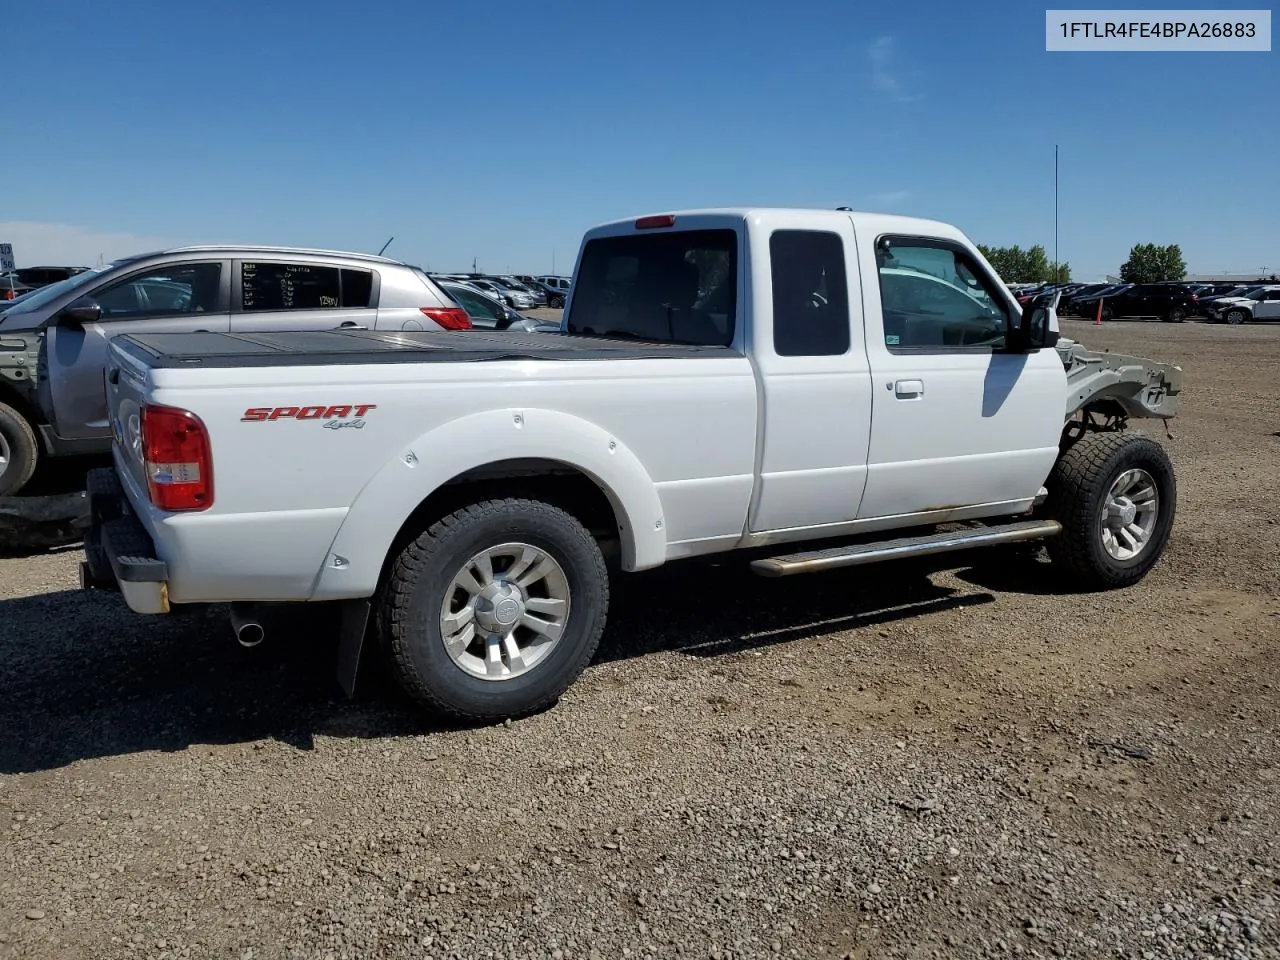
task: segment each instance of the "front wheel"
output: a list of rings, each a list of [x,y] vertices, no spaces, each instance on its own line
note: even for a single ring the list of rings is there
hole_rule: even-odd
[[[548,307],[552,309],[563,309],[565,302],[564,298],[560,296],[554,296],[549,299]]]
[[[1062,523],[1062,532],[1045,543],[1052,563],[1078,585],[1087,589],[1109,589],[1131,585],[1142,579],[1162,556],[1170,535],[1176,510],[1176,483],[1172,464],[1164,447],[1149,438],[1125,433],[1094,433],[1083,436],[1062,454],[1045,484],[1050,494],[1043,508],[1044,515]]]
[[[1227,311],[1224,318],[1227,323],[1233,325],[1242,325],[1247,321],[1248,317],[1247,311],[1240,309],[1232,309]]]
[[[11,496],[23,489],[35,473],[39,457],[39,445],[33,428],[18,411],[6,404],[0,402],[0,496]]]
[[[606,621],[609,587],[605,562],[595,539],[571,514],[541,501],[506,499],[482,502],[458,510],[439,521],[405,547],[393,566],[380,606],[380,626],[396,680],[413,699],[433,711],[468,720],[489,721],[533,713],[553,704],[588,665],[598,646]]]

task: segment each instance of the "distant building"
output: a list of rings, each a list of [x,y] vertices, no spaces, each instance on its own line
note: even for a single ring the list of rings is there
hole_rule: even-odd
[[[1199,274],[1186,276],[1186,282],[1227,283],[1280,283],[1280,276],[1274,273],[1263,274],[1258,272],[1243,273]]]
[[[1280,276],[1274,273],[1264,274],[1254,272],[1248,273],[1192,274],[1186,276],[1183,282],[1192,283],[1229,283],[1244,284],[1267,283],[1280,283]],[[1106,280],[1113,283],[1125,282],[1118,276],[1107,275]]]

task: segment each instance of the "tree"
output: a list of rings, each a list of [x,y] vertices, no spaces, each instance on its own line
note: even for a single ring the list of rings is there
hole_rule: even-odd
[[[1119,271],[1121,279],[1130,283],[1154,283],[1164,281],[1180,281],[1186,276],[1186,265],[1179,245],[1173,244],[1162,246],[1151,243],[1134,245],[1131,249],[1128,260],[1121,266]]]
[[[978,243],[978,248],[995,269],[1002,280],[1007,283],[1067,282],[1070,278],[1070,268],[1068,263],[1059,263],[1056,268],[1049,261],[1044,247],[1038,244],[1024,251],[1017,245],[1010,247],[989,247]]]

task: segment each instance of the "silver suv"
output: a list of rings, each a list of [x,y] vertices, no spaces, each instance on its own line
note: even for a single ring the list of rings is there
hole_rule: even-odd
[[[119,334],[192,331],[243,332],[360,327],[385,330],[469,329],[469,316],[420,269],[394,260],[357,253],[256,246],[191,246],[134,256],[89,270],[40,289],[0,313],[0,497],[18,493],[31,478],[41,457],[104,452],[111,448],[103,377],[108,339]]]

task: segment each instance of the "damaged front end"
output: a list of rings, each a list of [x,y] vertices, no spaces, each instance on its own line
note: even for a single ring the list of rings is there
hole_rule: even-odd
[[[1060,338],[1055,345],[1067,373],[1068,389],[1064,417],[1067,422],[1075,418],[1092,419],[1099,416],[1119,427],[1129,418],[1152,418],[1167,420],[1175,416],[1180,406],[1183,372],[1178,366],[1117,353],[1093,351],[1073,340]]]
[[[35,406],[36,402],[37,375],[39,355],[39,341],[36,336],[22,332],[7,334],[0,330],[0,387],[7,387],[9,391]],[[6,392],[0,388],[0,399]]]

